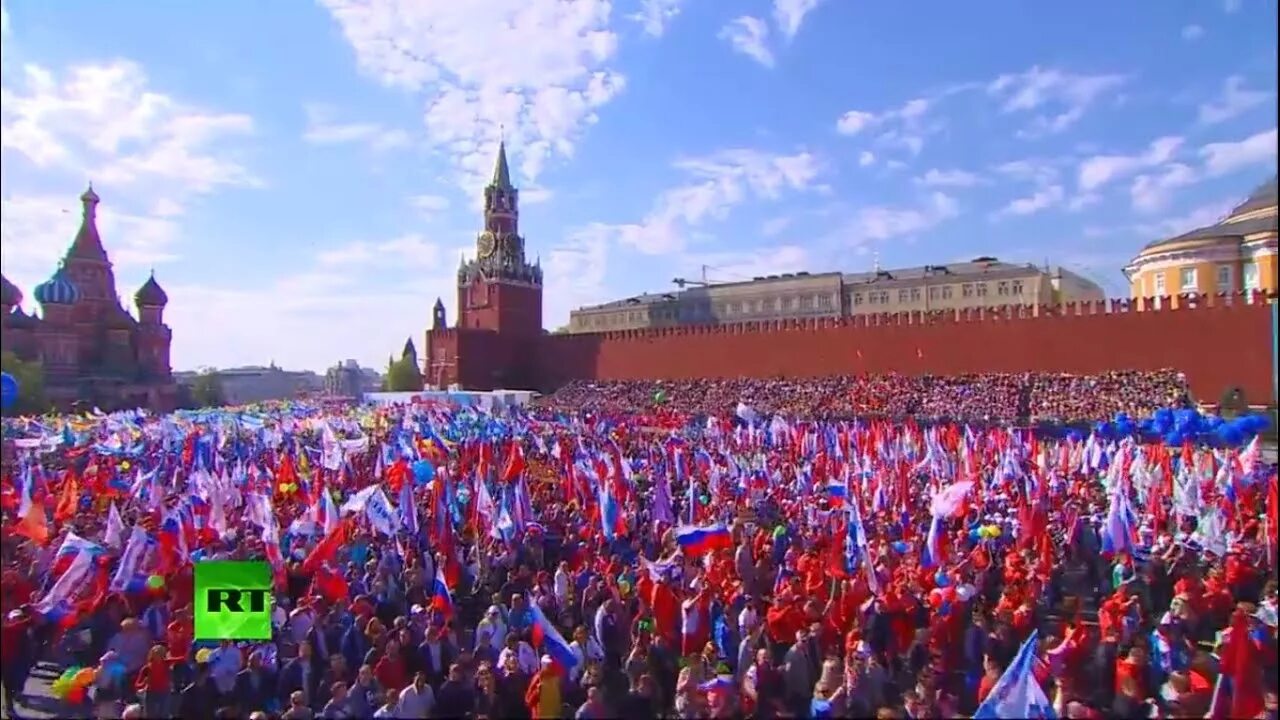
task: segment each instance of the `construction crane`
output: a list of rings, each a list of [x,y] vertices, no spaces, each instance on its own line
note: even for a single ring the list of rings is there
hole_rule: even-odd
[[[677,277],[671,281],[682,290],[688,286],[707,287],[720,283],[717,283],[708,279],[708,270],[718,269],[708,265],[704,264],[700,266],[700,280],[693,280]]]

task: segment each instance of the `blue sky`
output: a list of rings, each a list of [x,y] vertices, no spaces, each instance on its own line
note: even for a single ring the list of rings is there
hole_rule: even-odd
[[[101,196],[102,230],[126,300],[152,267],[169,293],[176,368],[268,362],[317,370],[347,357],[378,366],[411,335],[419,340],[437,295],[455,313],[454,271],[480,226],[477,200],[504,131],[523,201],[522,233],[546,269],[545,325],[563,325],[571,307],[669,287],[675,276],[733,280],[772,272],[921,264],[983,255],[1067,265],[1122,293],[1121,265],[1146,241],[1212,221],[1276,169],[1276,0],[895,2],[860,0],[348,0],[188,3],[4,0],[2,59],[3,272],[26,291],[49,274],[77,228],[79,194],[90,179]]]

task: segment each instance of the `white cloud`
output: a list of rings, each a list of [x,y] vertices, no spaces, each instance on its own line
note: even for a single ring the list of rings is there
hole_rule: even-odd
[[[844,135],[853,136],[870,127],[878,122],[878,117],[876,114],[864,111],[852,110],[843,114],[837,121],[837,131]]]
[[[170,301],[165,320],[175,328],[201,328],[201,332],[175,332],[172,353],[175,369],[208,365],[222,368],[273,361],[288,369],[303,368],[321,371],[327,366],[351,357],[363,365],[381,370],[389,353],[399,351],[407,335],[420,344],[436,296],[448,302],[455,297],[448,274],[368,284],[357,283],[350,273],[335,269],[331,271],[311,270],[280,278],[263,288],[239,289],[205,285],[167,285]]]
[[[1132,232],[1139,237],[1149,240],[1173,237],[1192,230],[1212,225],[1222,220],[1239,202],[1239,198],[1220,200],[1196,207],[1185,214],[1161,217],[1156,221],[1133,226]]]
[[[774,237],[780,234],[792,225],[792,221],[790,217],[783,216],[767,220],[761,227],[760,234],[765,237]]]
[[[6,276],[19,285],[30,298],[30,288],[49,277],[72,242],[81,221],[81,208],[75,194],[69,193],[65,196],[35,195],[16,195],[6,200],[0,220],[3,236],[0,253]],[[174,259],[176,250],[173,246],[180,233],[180,225],[169,213],[176,208],[159,206],[148,213],[133,213],[122,210],[120,204],[112,202],[111,195],[104,194],[97,213],[97,225],[114,265],[124,271],[148,267]],[[132,295],[133,288],[121,287],[123,294]]]
[[[191,192],[206,192],[223,185],[255,186],[261,183],[229,152],[222,141],[226,138],[252,133],[254,121],[248,115],[209,112],[182,103],[149,87],[148,78],[140,65],[122,60],[100,65],[89,64],[73,66],[61,78],[41,65],[24,65],[20,87],[0,87],[0,115],[3,119],[0,147],[22,155],[37,168],[66,170],[101,180],[104,184],[151,183],[168,190],[176,186]]]
[[[8,37],[11,32],[10,16],[6,5],[0,2],[0,37]]]
[[[414,233],[379,242],[358,241],[344,246],[321,251],[316,255],[316,263],[320,268],[353,271],[371,268],[383,268],[394,267],[400,269],[411,267],[427,269],[441,266],[443,256],[442,248],[438,244],[427,242],[422,235]]]
[[[976,174],[958,169],[948,170],[930,169],[922,176],[916,179],[916,182],[927,187],[972,187],[981,183],[982,179]]]
[[[335,18],[356,53],[359,68],[383,84],[422,94],[426,105],[424,117],[428,140],[451,159],[461,187],[469,194],[478,192],[488,179],[500,134],[504,131],[508,150],[526,185],[534,183],[550,159],[571,157],[581,134],[598,119],[597,111],[625,88],[625,78],[613,69],[618,39],[610,24],[610,0],[487,0],[481,3],[419,0],[390,0],[374,3],[351,0],[319,0]]]
[[[1001,75],[987,85],[987,93],[1002,100],[1002,111],[1006,113],[1038,112],[1029,127],[1019,134],[1028,137],[1037,137],[1062,132],[1076,123],[1104,94],[1121,86],[1125,81],[1125,76],[1113,74],[1089,75],[1075,74],[1055,69],[1035,66],[1025,72]]]
[[[1016,181],[1033,183],[1038,186],[1044,186],[1058,182],[1060,174],[1058,168],[1054,162],[1039,158],[1026,159],[1010,161],[997,165],[993,168],[996,173]]]
[[[735,19],[723,27],[719,34],[720,39],[728,41],[735,51],[750,57],[764,67],[771,68],[775,65],[775,59],[768,45],[769,30],[765,22],[757,18],[749,16],[742,16]]]
[[[334,108],[321,104],[310,104],[305,106],[306,122],[303,138],[306,142],[317,145],[364,144],[377,151],[383,151],[406,147],[410,142],[410,135],[403,130],[386,128],[379,124],[367,122],[353,122],[341,123],[334,120],[335,112]]]
[[[862,167],[867,167],[873,165],[876,161],[876,156],[870,151],[863,150],[859,155],[858,164]]]
[[[856,246],[903,237],[910,237],[929,230],[959,214],[959,206],[953,198],[941,192],[934,192],[928,196],[920,207],[873,206],[860,208],[849,221],[831,238],[845,245]]]
[[[995,213],[993,217],[997,219],[1009,216],[1029,216],[1062,205],[1065,199],[1065,191],[1061,185],[1049,185],[1036,190],[1030,195],[1013,200]]]
[[[823,0],[773,0],[773,15],[775,23],[785,39],[790,40],[796,36],[803,22],[804,18],[820,4]]]
[[[641,24],[645,33],[652,37],[660,37],[664,34],[666,29],[675,19],[679,15],[685,0],[640,0],[640,10],[628,17]]]
[[[1242,7],[1242,0],[1222,0],[1223,11],[1230,14],[1236,13]]]
[[[572,233],[560,244],[551,250],[544,265],[544,284],[545,290],[543,311],[547,327],[555,328],[568,322],[570,310],[581,306],[601,303],[609,299],[606,284],[610,243],[616,232],[609,225],[591,224]]]
[[[1196,172],[1189,166],[1179,163],[1172,163],[1162,167],[1158,173],[1140,175],[1135,178],[1130,188],[1132,204],[1136,211],[1149,213],[1161,211],[1167,207],[1172,193],[1179,188],[1193,184],[1199,179]]]
[[[1208,144],[1202,147],[1199,153],[1204,162],[1204,169],[1210,176],[1221,176],[1254,165],[1268,163],[1274,166],[1277,155],[1277,129],[1273,128],[1256,134],[1237,142],[1224,142]]]
[[[785,192],[803,192],[822,188],[816,182],[823,168],[815,156],[807,152],[783,155],[747,149],[724,150],[709,156],[679,160],[674,165],[688,177],[687,182],[661,193],[652,209],[640,223],[600,226],[611,228],[618,241],[645,254],[656,255],[682,251],[688,245],[692,232],[708,222],[725,219],[734,207],[750,199],[777,200]]]
[[[1181,32],[1181,35],[1184,40],[1191,41],[1197,40],[1203,36],[1205,31],[1204,31],[1203,27],[1197,24],[1191,24],[1184,27]]]
[[[1214,124],[1234,118],[1264,103],[1273,96],[1271,92],[1263,90],[1250,90],[1246,88],[1244,79],[1239,76],[1231,76],[1225,81],[1222,93],[1219,97],[1199,106],[1198,113],[1199,121],[1204,124]]]
[[[442,212],[450,207],[450,201],[445,197],[439,195],[427,194],[412,196],[409,200],[411,206],[420,211],[425,215],[430,216]]]
[[[919,97],[906,102],[902,106],[878,113],[864,110],[850,110],[841,115],[836,124],[837,133],[848,136],[855,136],[865,131],[880,130],[875,142],[882,146],[904,149],[912,155],[918,155],[923,149],[926,136],[942,129],[942,123],[928,123],[928,114],[935,101],[929,98]]]
[[[1174,157],[1183,144],[1183,139],[1175,136],[1166,136],[1154,140],[1145,152],[1137,155],[1099,155],[1088,158],[1081,162],[1078,169],[1078,183],[1080,190],[1087,192],[1095,191],[1113,180],[1150,168],[1164,164]]]
[[[54,186],[66,188],[48,196],[24,191],[7,196],[4,205],[4,271],[26,284],[46,278],[73,238],[80,219],[78,196],[85,178],[94,178],[100,196],[99,227],[114,263],[123,270],[170,261],[180,254],[181,218],[189,198],[228,186],[260,187],[263,183],[240,161],[234,141],[252,133],[255,125],[249,115],[211,111],[183,102],[152,87],[142,67],[125,59],[108,63],[74,65],[61,73],[30,63],[0,86],[0,147],[3,151],[6,187]]]

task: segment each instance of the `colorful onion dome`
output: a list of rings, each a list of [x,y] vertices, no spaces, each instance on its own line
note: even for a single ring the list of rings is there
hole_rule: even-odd
[[[60,267],[51,278],[35,288],[34,295],[36,300],[42,305],[68,305],[75,304],[80,298],[80,292],[67,276],[64,267]]]

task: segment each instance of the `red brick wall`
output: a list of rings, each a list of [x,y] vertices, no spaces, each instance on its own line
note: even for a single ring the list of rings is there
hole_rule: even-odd
[[[667,379],[713,377],[819,376],[848,373],[960,374],[964,373],[1033,371],[1093,373],[1114,369],[1157,369],[1171,367],[1186,373],[1196,399],[1215,402],[1227,386],[1241,385],[1251,403],[1272,397],[1270,307],[1259,297],[1250,305],[1243,296],[1201,297],[1198,308],[1140,309],[1126,301],[1039,308],[1011,307],[997,311],[925,314],[913,313],[821,321],[793,321],[544,337],[538,351],[539,387],[551,388],[575,379]]]

